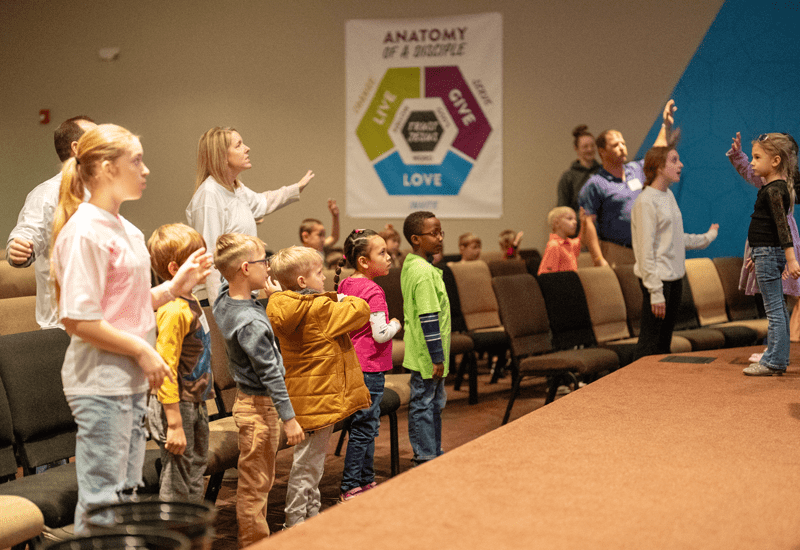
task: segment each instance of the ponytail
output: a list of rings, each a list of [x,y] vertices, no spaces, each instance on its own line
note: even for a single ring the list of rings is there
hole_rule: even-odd
[[[335,270],[334,281],[334,291],[338,293],[338,288],[342,269],[346,263],[346,258],[344,255],[338,262]]]

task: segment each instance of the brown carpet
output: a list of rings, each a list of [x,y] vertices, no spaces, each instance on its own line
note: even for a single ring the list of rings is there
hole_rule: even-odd
[[[443,414],[443,446],[447,452],[475,439],[500,426],[510,393],[511,380],[509,375],[490,386],[488,371],[481,362],[481,373],[478,378],[480,401],[475,405],[467,405],[467,381],[462,386],[461,391],[453,390],[451,378],[447,382],[448,402]],[[235,512],[236,482],[235,472],[233,476],[226,477],[216,503],[218,514],[215,524],[216,536],[212,550],[236,550],[236,516]],[[270,540],[276,540],[284,520],[284,506],[287,480],[292,458],[291,451],[286,450],[279,452],[276,469],[276,482],[269,496],[268,513],[268,522],[273,534]],[[325,472],[320,485],[324,510],[338,504],[339,487],[344,460],[344,448],[340,458],[333,455],[339,435],[337,431],[332,438],[325,464]],[[543,379],[532,378],[524,380],[522,391],[515,404],[510,422],[544,405],[546,389]],[[380,485],[390,479],[389,436],[388,419],[383,418],[380,435],[376,441],[375,462],[376,480]],[[408,438],[407,423],[407,408],[403,407],[398,413],[400,458],[400,473],[412,469],[411,459],[413,454]]]
[[[800,370],[793,366],[784,377],[747,378],[741,372],[748,355],[759,348],[743,348],[694,354],[717,359],[708,364],[665,363],[657,357],[642,360],[507,425],[456,448],[450,439],[457,423],[453,415],[470,424],[498,425],[500,414],[489,422],[487,410],[496,399],[487,396],[476,408],[452,402],[443,427],[450,451],[429,464],[406,472],[347,504],[333,506],[317,518],[293,530],[276,534],[252,548],[486,548],[799,548],[800,527]],[[271,500],[271,524],[277,520],[282,486]],[[329,480],[323,492],[328,505],[335,499]],[[800,348],[794,346],[792,364],[800,365]],[[408,446],[403,437],[404,469],[408,464]],[[341,470],[332,463],[327,475],[338,474]],[[280,478],[285,479],[287,466],[281,465]]]

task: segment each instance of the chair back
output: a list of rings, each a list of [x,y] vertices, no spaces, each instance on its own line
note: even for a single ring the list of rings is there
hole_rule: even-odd
[[[27,268],[17,268],[13,267],[6,261],[0,261],[0,299],[36,295],[36,285],[34,268],[32,266]]]
[[[386,276],[376,277],[374,280],[384,291],[390,318],[397,318],[403,326],[404,323],[403,300],[401,285],[401,277],[402,267],[392,267]],[[394,337],[397,338],[402,338],[402,330]]]
[[[704,326],[729,322],[726,310],[725,295],[720,278],[712,260],[708,258],[693,258],[685,260],[686,274],[691,286],[693,298],[697,312],[700,325]]]
[[[498,302],[501,320],[510,339],[512,353],[516,357],[521,357],[543,353],[551,350],[550,335],[550,327],[546,311],[545,302],[538,284],[532,275],[526,273],[494,277],[491,282]]]
[[[528,269],[525,260],[518,258],[506,260],[494,260],[487,263],[492,277],[507,275],[520,274],[528,273]]]
[[[744,291],[739,289],[739,283],[743,262],[742,257],[714,257],[713,262],[719,276],[723,289],[728,316],[733,321],[759,319],[759,313],[755,296],[747,296]]]
[[[13,434],[13,427],[11,413],[6,394],[6,390],[0,378],[0,481],[9,476],[15,475],[17,470],[17,465],[13,445],[14,441]]]
[[[215,400],[218,412],[216,416],[229,416],[235,399],[236,391],[236,385],[230,373],[226,345],[220,330],[214,318],[211,306],[204,306],[203,309],[209,328],[211,344],[211,366],[214,378],[216,396]]]
[[[629,338],[630,334],[627,323],[627,316],[624,297],[615,273],[609,266],[595,267],[580,268],[577,272],[584,290],[596,341],[600,343]]]
[[[462,310],[456,282],[451,268],[447,265],[443,265],[439,267],[442,271],[442,275],[450,306],[451,322],[451,332],[467,332],[466,324]]]
[[[492,277],[487,264],[481,260],[451,264],[450,267],[454,275],[466,326],[470,331],[501,326],[498,303],[492,288],[491,281]]]
[[[677,331],[684,330],[688,330],[700,328],[697,311],[693,298],[690,283],[687,276],[685,274],[683,280],[681,302],[678,308],[676,319],[676,323],[674,329]]]
[[[0,299],[0,334],[14,334],[39,330],[40,328],[36,320],[35,312],[36,308],[36,298],[34,294],[29,296],[19,296]]]
[[[635,337],[639,335],[643,301],[643,296],[638,277],[633,273],[633,264],[616,264],[613,269],[621,290],[625,304],[628,327],[631,335]]]
[[[553,347],[561,350],[584,346],[594,346],[596,343],[592,327],[591,319],[584,291],[578,274],[572,271],[544,273],[537,278],[544,299],[552,333]]]
[[[49,329],[17,334],[0,336],[0,377],[5,387],[12,419],[14,435],[21,464],[26,472],[32,473],[35,467],[74,456],[77,427],[63,392],[61,370],[70,338],[65,331],[58,329]]]

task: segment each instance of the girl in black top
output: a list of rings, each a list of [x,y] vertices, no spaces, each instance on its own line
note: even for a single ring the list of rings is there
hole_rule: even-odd
[[[797,167],[797,157],[790,140],[784,133],[761,134],[753,143],[751,165],[755,175],[764,178],[765,184],[758,192],[748,232],[758,285],[762,294],[769,324],[767,348],[760,361],[744,369],[744,374],[752,376],[764,376],[781,375],[789,365],[789,317],[783,294],[781,278],[785,266],[788,275],[796,279],[800,276],[800,265],[796,259],[787,219],[795,199],[793,182]]]

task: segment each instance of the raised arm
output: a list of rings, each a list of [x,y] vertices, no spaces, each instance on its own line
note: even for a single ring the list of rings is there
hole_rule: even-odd
[[[726,155],[733,166],[743,179],[757,188],[761,188],[764,184],[764,180],[760,177],[755,175],[746,154],[741,150],[741,136],[739,131],[733,139],[731,147]]]
[[[603,256],[601,249],[596,227],[596,215],[587,216],[583,217],[582,228],[584,242],[591,256],[595,266],[607,266],[608,263]]]
[[[663,120],[661,128],[657,137],[652,147],[664,147],[668,145],[671,136],[673,123],[674,123],[674,114],[677,108],[673,99],[670,99],[665,106],[663,113]]]
[[[335,199],[328,199],[328,208],[332,217],[331,230],[330,234],[326,238],[323,245],[325,249],[332,246],[338,241],[340,232],[339,221],[339,209]]]

